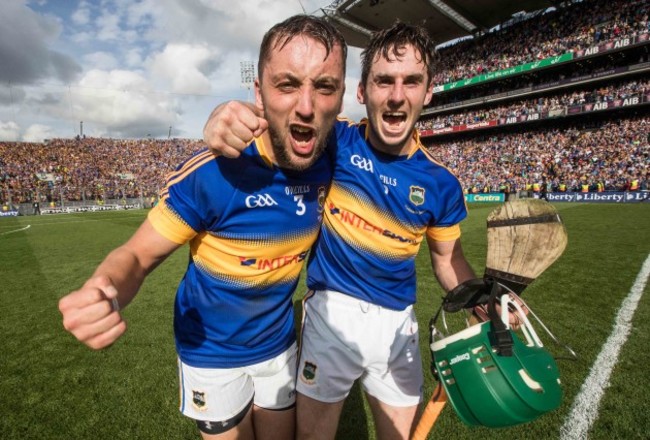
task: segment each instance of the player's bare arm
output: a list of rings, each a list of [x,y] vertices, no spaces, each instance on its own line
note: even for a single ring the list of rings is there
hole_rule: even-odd
[[[476,277],[475,273],[465,258],[462,248],[460,240],[458,239],[451,241],[437,241],[427,238],[428,242],[433,270],[442,288],[447,292],[463,282]]]
[[[126,325],[120,313],[120,309],[125,307],[135,296],[146,276],[149,273],[179,246],[160,235],[151,225],[147,219],[128,242],[112,251],[97,268],[92,277],[87,280],[81,288],[68,294],[59,301],[59,309],[63,316],[63,324],[66,330],[73,334],[77,339],[93,349],[105,348],[115,342],[126,330]]]
[[[476,275],[464,256],[460,240],[440,242],[428,239],[428,243],[431,255],[431,259],[435,274],[442,288],[447,292],[464,282],[476,278]],[[480,321],[485,321],[489,320],[486,309],[484,305],[479,305],[474,308],[473,312]],[[510,325],[515,329],[519,328],[520,323],[515,314],[509,314]],[[497,305],[497,309],[500,314],[500,306]],[[527,308],[523,310],[527,313]]]

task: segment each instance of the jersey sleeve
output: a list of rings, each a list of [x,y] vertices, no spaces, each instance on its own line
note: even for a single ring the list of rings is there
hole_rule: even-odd
[[[428,226],[426,233],[428,238],[437,241],[452,241],[460,238],[461,234],[459,223],[467,217],[467,208],[460,184],[453,174],[447,172],[448,185],[444,186],[442,197],[443,203],[441,204],[442,208],[434,220],[434,222]]]
[[[169,176],[166,185],[161,194],[161,200],[147,216],[155,230],[168,239],[178,244],[183,244],[189,241],[200,231],[205,229],[203,222],[205,215],[201,208],[204,204],[201,195],[205,193],[201,187],[203,180],[201,174],[207,170],[201,168],[214,161],[214,156],[209,152],[205,151],[194,156],[179,166],[176,171]]]

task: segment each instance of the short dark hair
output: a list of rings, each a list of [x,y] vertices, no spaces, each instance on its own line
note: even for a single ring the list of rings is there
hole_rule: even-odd
[[[347,45],[341,33],[331,24],[323,18],[308,15],[300,14],[291,17],[273,26],[264,36],[260,47],[260,51],[258,63],[258,77],[261,82],[264,67],[271,55],[271,51],[277,48],[281,49],[295,37],[300,35],[309,37],[322,43],[326,49],[326,59],[336,45],[340,45],[342,50],[342,57],[343,73],[345,74],[346,67]]]
[[[411,44],[424,63],[428,72],[427,86],[432,83],[436,58],[435,45],[425,28],[420,26],[408,24],[397,21],[389,28],[375,32],[372,36],[368,45],[361,54],[361,65],[362,69],[361,78],[362,84],[366,84],[372,64],[377,56],[381,56],[387,60],[391,54],[396,58],[402,57],[402,48]]]

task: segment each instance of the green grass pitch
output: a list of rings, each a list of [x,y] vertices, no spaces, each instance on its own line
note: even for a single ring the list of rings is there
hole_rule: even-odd
[[[130,329],[115,345],[99,353],[86,348],[63,330],[57,304],[59,298],[82,284],[106,254],[129,237],[145,217],[147,211],[126,211],[31,217],[0,218],[0,439],[198,439],[197,427],[178,413],[178,394],[172,324],[173,296],[187,262],[187,248],[175,253],[147,279],[137,298],[123,313]],[[555,439],[600,349],[612,330],[616,314],[650,252],[650,203],[638,204],[556,204],[568,229],[569,243],[564,255],[526,290],[523,297],[562,341],[570,345],[579,355],[578,361],[558,361],[565,393],[561,408],[523,426],[497,430],[466,427],[448,404],[432,431],[430,438],[467,439]],[[630,336],[623,348],[599,408],[598,417],[589,435],[592,440],[645,438],[650,430],[650,402],[645,367],[650,364],[650,303],[647,285],[631,324]],[[425,399],[431,394],[427,325],[442,296],[431,270],[425,244],[418,258],[418,299],[417,310],[426,380]],[[464,251],[478,274],[483,272],[486,248],[485,218],[495,205],[471,205],[469,218],[462,224]],[[372,420],[357,386],[346,401],[337,439],[374,439]],[[297,310],[305,289],[302,283],[295,297]],[[542,336],[554,355],[563,352]]]

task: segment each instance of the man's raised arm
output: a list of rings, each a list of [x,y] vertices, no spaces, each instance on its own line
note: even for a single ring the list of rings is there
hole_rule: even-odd
[[[112,251],[97,268],[94,273],[79,290],[73,291],[59,300],[59,309],[63,317],[64,328],[89,347],[95,349],[105,348],[115,342],[126,330],[126,324],[120,313],[120,309],[125,307],[135,296],[146,276],[180,245],[165,238],[154,229],[148,220],[147,219],[126,243]]]

